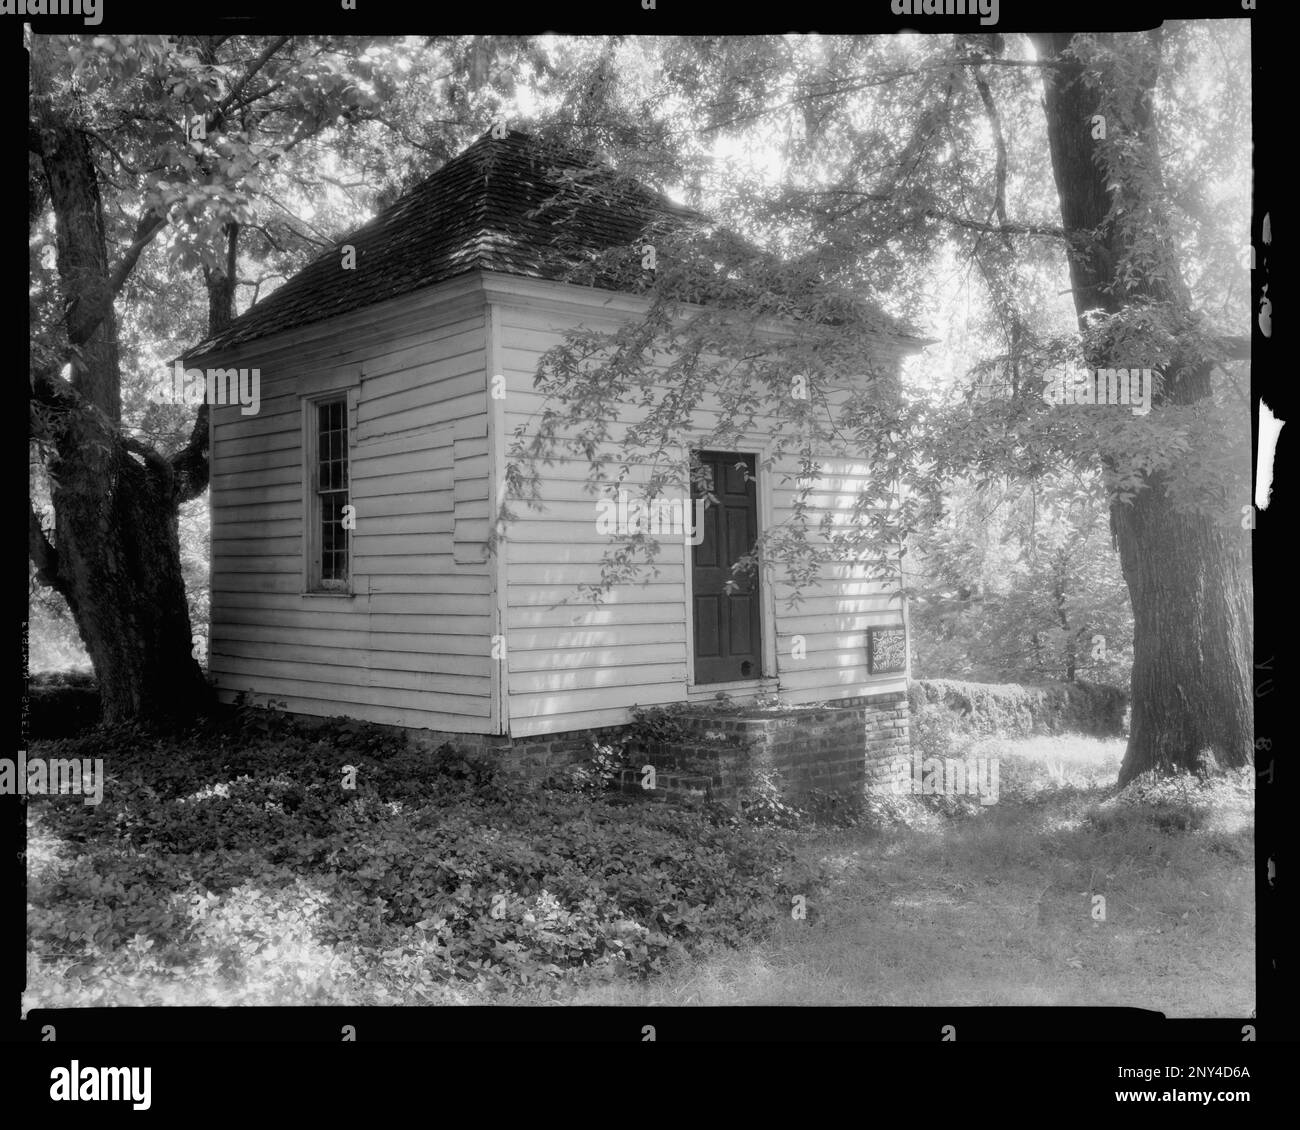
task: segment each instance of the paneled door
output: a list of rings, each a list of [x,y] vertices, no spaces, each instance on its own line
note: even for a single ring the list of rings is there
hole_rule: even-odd
[[[693,547],[694,678],[697,685],[755,679],[761,676],[760,603],[757,573],[733,575],[731,565],[751,550],[758,535],[755,456],[736,453],[700,452],[700,460],[712,485],[711,493],[717,500],[704,510],[704,534],[701,543]],[[728,592],[726,584],[734,579],[737,585]],[[696,498],[702,493],[697,484]]]

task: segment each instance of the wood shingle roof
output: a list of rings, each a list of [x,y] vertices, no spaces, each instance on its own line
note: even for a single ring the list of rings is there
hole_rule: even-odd
[[[536,278],[559,279],[587,252],[629,244],[652,223],[688,219],[696,214],[643,187],[620,179],[591,155],[546,145],[514,130],[500,139],[485,135],[366,225],[349,234],[240,317],[186,354],[205,354],[391,299],[478,269]],[[340,269],[342,246],[355,247],[355,270]],[[598,193],[576,189],[578,179]]]
[[[516,130],[502,137],[486,134],[368,223],[342,239],[221,331],[185,353],[186,359],[213,353],[279,332],[328,319],[422,289],[472,271],[485,270],[532,278],[573,281],[573,270],[602,251],[632,247],[650,231],[692,226],[705,217],[617,173],[593,154],[549,144]],[[872,310],[883,332],[908,338],[909,330],[864,299],[858,303]],[[617,276],[596,270],[583,279],[587,284],[621,290]],[[355,248],[355,269],[341,268],[343,246]]]

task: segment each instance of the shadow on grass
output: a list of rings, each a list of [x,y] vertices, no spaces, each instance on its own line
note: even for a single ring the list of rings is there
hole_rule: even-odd
[[[579,994],[584,1003],[851,1005],[1107,1005],[1144,1007],[1178,1016],[1247,1016],[1255,1005],[1253,780],[1249,774],[1211,781],[1137,782],[1121,793],[1114,785],[1123,743],[1059,738],[995,744],[1009,788],[997,805],[942,805],[939,798],[902,798],[874,826],[807,837],[800,847],[832,876],[812,922],[783,921],[763,946],[681,966],[650,985],[597,988]]]

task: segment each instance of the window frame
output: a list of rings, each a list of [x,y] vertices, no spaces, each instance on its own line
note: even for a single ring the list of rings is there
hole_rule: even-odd
[[[344,529],[345,578],[323,578],[324,549],[321,522],[323,493],[343,492],[347,497],[343,505],[354,505],[352,466],[355,447],[355,421],[356,391],[348,388],[337,388],[302,398],[303,462],[303,596],[350,597],[353,593],[354,569],[354,542],[352,530]],[[319,485],[320,459],[320,436],[319,413],[322,407],[335,402],[343,406],[343,433],[345,445],[346,486],[322,492]]]

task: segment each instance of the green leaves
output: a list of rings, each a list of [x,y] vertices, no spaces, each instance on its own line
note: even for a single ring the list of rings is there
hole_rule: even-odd
[[[495,993],[610,976],[648,976],[672,952],[719,941],[734,945],[770,926],[792,883],[805,892],[814,884],[771,831],[714,824],[707,813],[614,804],[559,789],[534,794],[498,784],[491,766],[446,747],[434,753],[412,750],[389,732],[358,722],[336,722],[318,730],[245,711],[226,721],[173,735],[105,729],[52,745],[50,755],[71,756],[84,745],[103,758],[111,776],[101,806],[31,804],[39,835],[59,837],[70,865],[32,877],[29,934],[34,953],[57,949],[93,972],[75,984],[52,966],[37,966],[33,980],[48,1001],[284,1001],[415,999],[456,983]],[[341,789],[339,766],[358,765],[358,789]]]

